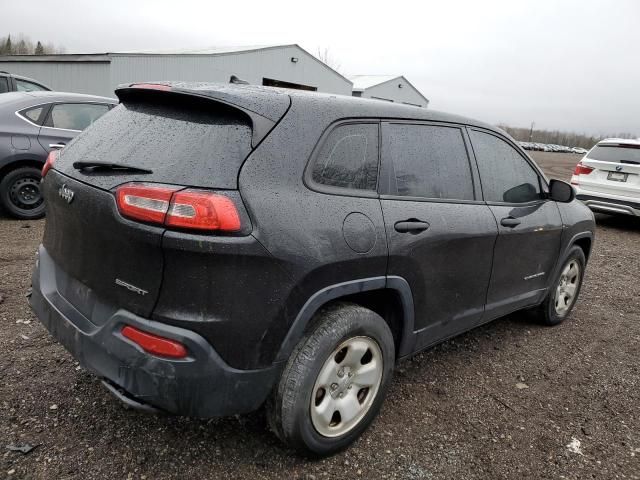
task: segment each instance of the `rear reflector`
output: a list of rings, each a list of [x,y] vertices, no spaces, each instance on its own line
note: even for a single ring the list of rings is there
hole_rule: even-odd
[[[174,192],[180,189],[180,187],[167,186],[146,184],[142,183],[130,183],[122,186],[117,189],[116,194],[117,205],[120,212],[124,217],[145,222],[158,223],[163,224],[170,204],[171,198]]]
[[[594,169],[594,168],[585,165],[581,163],[578,163],[575,168],[573,174],[576,175],[587,175],[591,173]]]
[[[49,170],[51,169],[54,163],[57,159],[59,155],[59,151],[58,150],[54,150],[49,153],[49,154],[43,167],[41,173],[41,177],[44,178]]]
[[[166,219],[165,224],[172,227],[203,230],[232,231],[240,231],[241,224],[240,217],[233,201],[227,197],[210,192],[194,190],[185,190],[176,193],[173,197]]]
[[[123,216],[130,219],[157,224],[163,224],[169,227],[198,230],[232,232],[241,231],[241,219],[235,204],[231,198],[205,190],[189,189],[177,186],[141,183],[129,183],[119,187],[116,191],[116,198],[118,209]]]
[[[143,331],[131,326],[125,326],[122,330],[122,335],[137,344],[145,351],[154,355],[168,358],[179,359],[187,357],[188,353],[186,347],[177,341],[172,340]]]

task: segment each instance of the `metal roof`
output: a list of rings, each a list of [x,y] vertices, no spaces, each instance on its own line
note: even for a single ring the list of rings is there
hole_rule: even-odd
[[[354,91],[361,91],[374,86],[402,77],[397,75],[353,75],[347,77],[354,83]]]
[[[424,96],[417,88],[402,75],[355,75],[347,77],[354,83],[353,91],[360,92],[372,87],[396,80],[400,80],[410,86],[416,93],[422,97],[425,102],[429,103],[429,99]]]
[[[95,53],[82,53],[47,55],[10,55],[0,56],[0,62],[97,62],[110,63],[112,57],[127,56],[171,56],[188,55],[217,56],[239,54],[247,53],[272,49],[279,49],[292,47],[296,48],[303,54],[324,66],[327,70],[340,77],[349,83],[353,83],[349,79],[307,51],[297,44],[282,44],[280,45],[227,46],[210,47],[201,49],[150,50]]]

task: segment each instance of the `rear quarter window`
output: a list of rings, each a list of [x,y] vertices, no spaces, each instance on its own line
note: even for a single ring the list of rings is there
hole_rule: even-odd
[[[362,190],[375,191],[377,187],[378,159],[378,124],[346,124],[337,127],[329,134],[321,146],[312,168],[312,178],[314,182],[328,186],[354,190]]]

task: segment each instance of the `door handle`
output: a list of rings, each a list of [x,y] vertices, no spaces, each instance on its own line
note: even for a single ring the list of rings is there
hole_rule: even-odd
[[[61,149],[65,147],[67,145],[64,143],[57,143],[53,144],[49,144],[49,148],[56,149]]]
[[[427,222],[411,219],[410,220],[400,221],[395,223],[394,226],[395,230],[400,233],[411,233],[416,234],[426,230],[429,228],[430,224]]]
[[[500,220],[500,222],[502,226],[506,227],[513,228],[519,225],[520,225],[521,221],[519,219],[512,217],[506,217]]]

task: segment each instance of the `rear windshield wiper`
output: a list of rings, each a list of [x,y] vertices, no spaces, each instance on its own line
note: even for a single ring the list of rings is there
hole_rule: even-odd
[[[640,161],[630,160],[620,160],[620,163],[636,165],[640,165]]]
[[[148,169],[122,164],[94,161],[78,161],[73,163],[73,167],[78,170],[89,170],[94,171],[98,170],[117,171],[123,171],[142,174],[151,174],[154,172]]]

